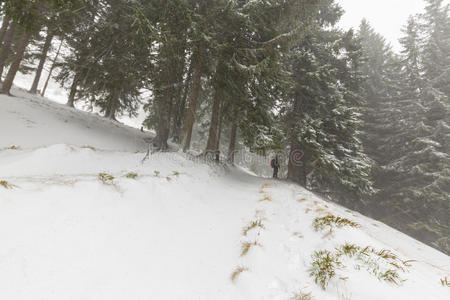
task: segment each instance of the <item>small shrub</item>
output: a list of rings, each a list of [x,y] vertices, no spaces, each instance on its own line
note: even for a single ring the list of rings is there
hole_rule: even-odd
[[[156,170],[154,172],[154,176],[157,177],[159,177],[160,173],[160,171]]]
[[[109,174],[105,173],[99,173],[98,175],[98,179],[104,184],[112,184],[114,179],[115,179],[115,177]]]
[[[261,220],[256,220],[258,221],[252,221],[248,226],[243,229],[243,234],[245,237],[248,233],[250,231],[255,228],[260,227],[258,228],[264,229],[264,226]]]
[[[9,147],[6,149],[13,150],[20,150],[21,149],[20,146],[13,145]]]
[[[139,175],[137,173],[131,172],[129,174],[128,172],[125,176],[126,178],[131,179],[136,179]]]
[[[173,171],[172,175],[176,177],[177,177],[181,175],[181,173],[177,171]]]
[[[325,290],[329,282],[336,274],[336,269],[341,268],[342,264],[338,256],[333,255],[330,251],[326,250],[322,251],[315,251],[312,257],[313,259],[312,265],[310,269],[310,276],[314,278],[315,283],[320,285]]]
[[[339,217],[335,217],[334,215],[329,215],[324,217],[316,218],[313,223],[313,226],[316,231],[321,231],[325,229],[326,228],[328,228],[330,232],[332,232],[334,228],[342,228],[347,226],[350,227],[360,227],[360,225],[359,224],[348,219]]]
[[[231,275],[231,281],[234,282],[239,275],[244,272],[249,271],[250,270],[246,267],[240,266],[236,268]]]
[[[446,276],[445,278],[441,279],[441,282],[442,286],[446,287],[450,287],[450,282]]]

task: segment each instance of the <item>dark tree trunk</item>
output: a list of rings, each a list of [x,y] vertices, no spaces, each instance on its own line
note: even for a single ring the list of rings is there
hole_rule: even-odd
[[[206,47],[202,44],[201,44],[194,58],[195,59],[193,77],[193,84],[191,93],[189,101],[189,105],[186,116],[184,132],[185,136],[185,140],[183,150],[185,152],[189,150],[191,142],[193,126],[195,121],[195,116],[198,104],[198,100],[201,86],[201,82],[203,65],[203,54]]]
[[[114,89],[111,95],[111,98],[106,109],[105,114],[105,118],[110,119],[116,121],[116,113],[117,109],[120,99],[120,90],[121,89],[118,88]]]
[[[51,68],[50,68],[48,76],[45,83],[42,91],[41,92],[41,96],[45,96],[45,93],[48,86],[48,84],[52,75],[54,69],[56,65],[57,60],[59,56],[63,44],[63,40],[61,40],[61,41],[56,54],[52,62]]]
[[[29,92],[35,94],[37,93],[37,90],[38,86],[41,76],[45,62],[46,61],[48,52],[51,46],[52,41],[54,36],[52,32],[48,30],[44,45],[43,46],[42,51],[40,56],[40,60],[37,68],[34,80]]]
[[[183,94],[181,98],[181,100],[178,104],[176,108],[176,114],[173,120],[172,131],[172,136],[173,140],[176,144],[180,142],[180,136],[183,118],[184,115],[186,110],[186,104],[189,91],[189,88],[191,84],[192,78],[192,62],[190,65],[185,83],[183,87]]]
[[[236,144],[237,134],[238,124],[237,119],[238,121],[237,115],[237,111],[238,110],[234,109],[232,119],[233,117],[232,124],[230,137],[230,141],[228,151],[228,162],[232,164],[234,164],[235,158]]]
[[[207,154],[214,152],[219,149],[216,148],[217,144],[217,132],[219,123],[219,119],[221,99],[221,95],[220,84],[222,68],[222,63],[220,60],[216,71],[215,80],[215,92],[213,102],[209,132],[207,144],[205,151]]]
[[[305,187],[307,183],[307,176],[306,163],[304,153],[296,137],[291,138],[290,152],[288,166],[288,179],[298,183]]]
[[[298,183],[305,187],[307,183],[307,175],[308,175],[306,155],[305,149],[302,149],[301,145],[298,140],[294,126],[292,127],[291,134],[290,153],[289,157],[288,166],[288,179]],[[294,124],[297,118],[301,117],[302,105],[301,100],[301,96],[297,94],[296,99],[294,105],[294,116],[293,120]]]
[[[67,103],[67,106],[74,108],[75,97],[76,95],[78,83],[78,74],[75,74],[71,87],[70,92]]]
[[[3,19],[2,27],[0,29],[0,46],[2,45],[9,25],[10,23],[10,19],[8,15],[5,15],[5,17]]]
[[[0,56],[0,81],[2,76],[6,61],[10,53],[11,48],[13,39],[14,39],[16,25],[13,21],[11,23],[8,30],[7,31],[3,45],[1,49]]]
[[[21,63],[25,51],[29,41],[31,37],[31,33],[25,32],[21,38],[19,44],[17,48],[17,52],[11,65],[9,69],[6,77],[2,87],[2,93],[10,95],[10,91],[14,80]]]
[[[170,117],[168,109],[171,105],[172,95],[174,87],[170,86],[164,90],[163,97],[159,98],[156,103],[157,107],[158,118],[157,127],[157,137],[156,135],[153,145],[160,151],[166,151],[168,148],[168,143],[170,124]]]
[[[220,150],[220,143],[222,131],[223,120],[224,116],[225,106],[223,102],[222,101],[219,114],[219,122],[217,132],[216,146],[216,150]]]

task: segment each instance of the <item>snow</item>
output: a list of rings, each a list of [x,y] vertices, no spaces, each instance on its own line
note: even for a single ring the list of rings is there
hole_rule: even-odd
[[[246,170],[236,168],[226,169],[193,160],[181,153],[153,154],[143,162],[147,146],[145,139],[151,135],[89,113],[77,111],[39,97],[33,97],[20,90],[13,90],[14,97],[0,96],[0,180],[8,181],[12,188],[0,188],[0,299],[96,299],[290,299],[296,293],[311,293],[312,299],[329,300],[352,299],[376,300],[385,299],[421,299],[450,300],[450,288],[442,286],[440,280],[450,276],[450,257],[383,224],[320,198],[297,185],[255,176]],[[331,250],[347,242],[391,251],[404,260],[413,260],[412,267],[400,275],[405,281],[398,286],[379,280],[363,268],[356,271],[353,260],[345,260],[346,265],[323,291],[309,275],[312,254],[318,250]],[[362,227],[337,229],[330,235],[315,231],[312,225],[315,218],[325,216],[330,213],[357,222]],[[253,228],[244,236],[243,231],[251,222],[259,220],[264,227]],[[98,176],[100,172],[115,176],[114,181],[102,183]],[[241,247],[244,242],[257,243],[241,258]],[[249,268],[232,280],[231,276],[237,267]],[[135,180],[125,177],[130,171],[139,174]],[[8,149],[15,144],[20,149]]]

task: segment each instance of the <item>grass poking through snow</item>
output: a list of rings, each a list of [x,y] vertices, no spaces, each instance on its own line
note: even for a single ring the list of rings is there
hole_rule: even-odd
[[[140,176],[136,173],[132,172],[128,173],[125,175],[126,178],[131,179],[137,179],[138,176]]]
[[[291,300],[312,300],[314,299],[311,294],[312,293],[304,293],[300,291],[300,292],[294,294],[291,298]]]
[[[250,270],[246,267],[240,266],[236,268],[231,275],[231,281],[234,282],[235,282],[235,281],[240,274],[244,272],[248,271]]]
[[[11,184],[7,181],[3,180],[0,181],[0,186],[1,186],[6,189],[11,189],[15,187],[15,186]]]
[[[113,184],[113,179],[114,181],[115,177],[109,174],[105,173],[99,173],[98,175],[98,179],[104,184],[111,185],[109,184]]]
[[[256,220],[258,221],[253,221],[247,226],[243,229],[243,234],[245,237],[248,233],[250,231],[255,228],[265,229],[263,228],[265,228],[261,220]]]
[[[398,285],[403,281],[400,277],[400,272],[406,272],[411,265],[411,261],[402,261],[399,257],[389,250],[377,250],[372,247],[368,246],[364,248],[353,244],[346,243],[337,248],[333,252],[326,250],[314,252],[312,258],[313,260],[310,269],[310,276],[314,278],[315,283],[320,285],[325,290],[330,280],[336,276],[336,271],[346,267],[341,260],[344,256],[352,259],[356,262],[355,269],[359,270],[364,267],[370,274],[375,276],[380,280],[392,283]],[[342,280],[347,280],[347,277],[341,277]]]
[[[245,256],[253,246],[260,246],[262,245],[257,242],[256,241],[251,243],[249,242],[243,242],[241,248],[241,257]]]
[[[334,228],[352,227],[357,228],[361,226],[357,223],[345,218],[337,217],[333,215],[328,215],[328,216],[317,218],[313,221],[313,226],[316,231],[324,231],[322,230],[327,229],[331,232],[332,232]]]

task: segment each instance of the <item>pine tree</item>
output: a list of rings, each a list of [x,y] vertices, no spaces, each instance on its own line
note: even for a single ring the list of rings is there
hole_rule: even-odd
[[[341,9],[332,1],[322,1],[321,14],[316,22],[316,26],[304,40],[293,48],[287,62],[293,75],[294,85],[290,95],[285,101],[284,113],[285,125],[285,135],[290,144],[289,171],[288,178],[305,186],[324,193],[332,193],[343,202],[360,197],[364,194],[370,194],[372,190],[369,174],[371,165],[370,160],[363,154],[359,131],[362,125],[360,116],[362,79],[360,68],[362,51],[351,31],[346,33],[333,28],[342,13]]]

